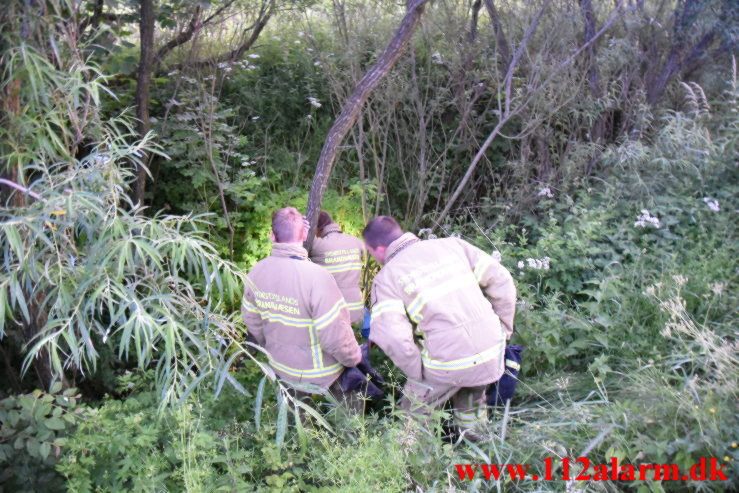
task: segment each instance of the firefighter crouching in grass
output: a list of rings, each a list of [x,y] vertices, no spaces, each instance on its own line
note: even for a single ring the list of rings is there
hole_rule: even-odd
[[[294,207],[286,207],[275,212],[273,216],[271,237],[273,244],[271,256],[259,261],[248,274],[242,305],[242,313],[249,335],[268,351],[270,365],[283,380],[298,384],[312,384],[327,390],[338,400],[354,410],[361,409],[362,400],[354,391],[343,392],[338,378],[346,368],[358,365],[363,357],[351,327],[345,301],[331,274],[325,269],[309,261],[302,242],[308,237],[302,216]],[[304,399],[308,394],[298,390],[297,396]]]
[[[364,228],[363,235],[368,252],[383,266],[375,278],[372,289],[371,326],[370,340],[381,348],[408,378],[400,404],[401,409],[423,416],[452,398],[455,422],[467,439],[481,440],[487,417],[485,390],[487,385],[500,379],[504,371],[504,353],[506,341],[512,335],[515,310],[516,289],[511,275],[501,264],[478,248],[460,239],[451,238],[420,241],[413,233],[404,233],[396,221],[390,217],[378,216]],[[414,326],[422,348],[414,342]]]
[[[351,323],[357,325],[363,321],[364,311],[363,299],[360,287],[360,281],[364,252],[364,246],[361,240],[353,236],[341,232],[341,228],[334,223],[330,215],[324,211],[320,211],[317,223],[316,237],[311,248],[310,257],[313,262],[326,268],[333,276],[346,301],[350,316]]]

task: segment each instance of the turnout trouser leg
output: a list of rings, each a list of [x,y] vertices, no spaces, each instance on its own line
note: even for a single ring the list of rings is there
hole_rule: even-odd
[[[471,438],[475,437],[481,430],[487,422],[487,406],[485,400],[485,386],[471,387],[461,388],[452,398],[454,410],[454,414],[455,422],[461,431],[467,431],[467,435]]]
[[[474,440],[479,439],[479,434],[487,420],[487,408],[485,400],[485,386],[473,387],[465,387],[449,386],[441,384],[424,382],[413,382],[409,381],[404,388],[402,398],[399,403],[400,408],[413,414],[416,418],[422,420],[429,415],[432,410],[442,407],[451,397],[453,403],[455,423],[467,437]]]

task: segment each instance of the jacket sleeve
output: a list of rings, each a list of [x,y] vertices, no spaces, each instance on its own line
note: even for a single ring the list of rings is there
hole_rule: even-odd
[[[462,240],[458,240],[463,249],[476,278],[485,295],[490,301],[495,312],[498,316],[506,331],[507,338],[512,337],[516,303],[516,288],[510,272],[495,259],[480,249]]]
[[[372,297],[370,340],[381,348],[401,371],[410,379],[418,381],[422,380],[423,374],[423,367],[420,350],[414,341],[412,326],[408,319],[403,301],[389,286],[385,286],[381,279],[376,277],[373,284]]]
[[[252,281],[247,277],[247,281],[245,287],[241,305],[242,316],[247,329],[247,337],[252,338],[260,345],[264,346],[265,342],[264,333],[264,321],[261,316],[255,298],[253,290]]]
[[[311,314],[322,350],[331,355],[346,367],[355,367],[361,360],[361,351],[352,330],[348,310],[343,297],[332,275],[326,271],[321,274],[323,279],[315,284],[312,291]]]

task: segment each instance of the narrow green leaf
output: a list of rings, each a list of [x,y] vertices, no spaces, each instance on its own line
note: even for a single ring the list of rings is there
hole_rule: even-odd
[[[266,380],[266,375],[260,381],[257,390],[254,406],[254,410],[255,414],[254,418],[256,431],[259,432],[260,430],[260,422],[262,409],[262,405],[264,396],[264,392]]]
[[[287,423],[288,405],[287,401],[283,396],[279,400],[279,405],[277,421],[276,426],[276,434],[275,443],[277,448],[281,450],[286,435],[287,429]]]

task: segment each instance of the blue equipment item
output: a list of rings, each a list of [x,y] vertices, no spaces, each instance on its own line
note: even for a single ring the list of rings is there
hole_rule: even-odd
[[[364,317],[361,332],[362,336],[364,340],[368,340],[370,333],[370,312],[365,306],[364,311]]]
[[[505,359],[505,371],[502,377],[496,382],[491,383],[487,390],[487,404],[491,406],[505,406],[506,401],[512,398],[515,392],[521,367],[521,355],[523,348],[517,345],[507,346],[504,353]]]

